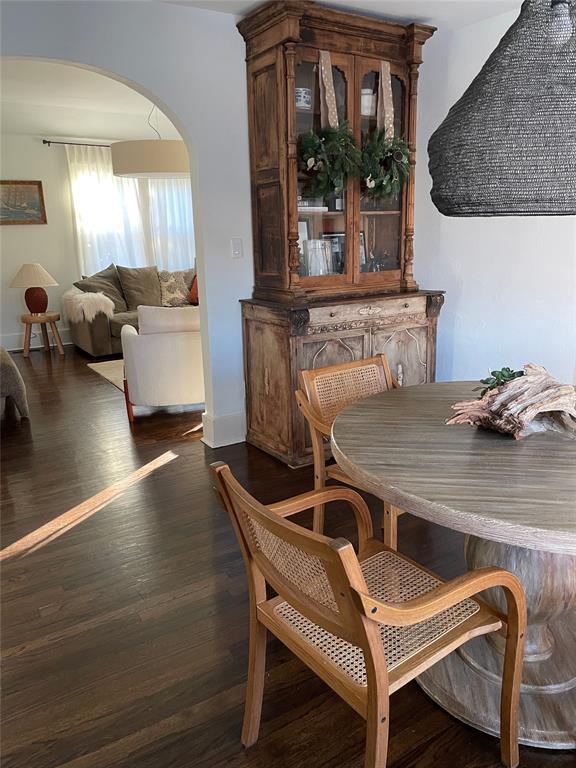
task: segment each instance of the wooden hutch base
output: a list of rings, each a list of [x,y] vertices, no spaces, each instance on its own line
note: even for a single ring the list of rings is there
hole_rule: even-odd
[[[293,467],[312,463],[311,444],[307,426],[296,405],[294,393],[298,386],[298,372],[302,370],[357,360],[382,352],[387,356],[393,373],[403,386],[434,381],[437,319],[444,300],[443,293],[419,291],[375,296],[362,300],[353,297],[336,301],[310,302],[306,307],[246,299],[242,303],[248,424],[247,441]]]

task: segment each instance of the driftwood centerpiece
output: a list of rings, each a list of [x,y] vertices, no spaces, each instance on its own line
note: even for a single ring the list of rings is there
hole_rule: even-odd
[[[524,374],[512,379],[505,384],[484,392],[480,399],[456,403],[452,407],[458,414],[447,421],[448,425],[465,423],[510,434],[517,440],[532,433],[547,431],[558,431],[576,439],[576,389],[571,385],[562,385],[549,374],[544,367],[528,363],[524,368]]]

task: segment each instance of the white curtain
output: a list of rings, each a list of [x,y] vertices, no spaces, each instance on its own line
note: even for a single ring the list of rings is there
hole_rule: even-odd
[[[128,266],[143,266],[148,264],[136,180],[119,178],[113,176],[110,150],[105,147],[67,145],[66,150],[69,168],[72,202],[75,220],[79,266],[82,275],[89,275],[104,269],[112,262]]]
[[[148,180],[140,180],[140,191],[143,209],[147,209],[154,262],[159,269],[178,270],[189,269],[195,263],[195,250],[191,198],[191,187],[189,179],[152,179]]]
[[[104,269],[111,263],[133,267],[156,265],[161,269],[175,270],[193,268],[195,261],[190,180],[186,179],[163,180],[118,178],[113,175],[110,148],[67,144],[66,149],[77,240],[78,263],[81,274],[89,275]]]

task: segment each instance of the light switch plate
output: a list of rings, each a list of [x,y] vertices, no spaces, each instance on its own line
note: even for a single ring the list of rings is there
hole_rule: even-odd
[[[242,238],[231,238],[231,257],[234,259],[243,257],[243,243]]]

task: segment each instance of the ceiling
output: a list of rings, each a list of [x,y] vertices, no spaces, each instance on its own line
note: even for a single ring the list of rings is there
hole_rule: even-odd
[[[1,129],[3,133],[29,134],[51,138],[80,138],[106,141],[128,139],[151,138],[155,135],[146,122],[153,105],[150,101],[126,85],[92,71],[65,64],[22,59],[3,59],[0,74]],[[518,8],[521,0],[333,0],[323,4],[404,21],[417,21],[452,30]],[[256,0],[164,0],[169,3],[211,10],[241,16],[262,3]],[[156,110],[151,121],[157,125],[163,138],[179,138],[179,134],[166,116]]]
[[[331,0],[320,4],[405,22],[414,22],[429,23],[440,28],[457,29],[506,12],[520,9],[522,0]],[[242,16],[262,4],[260,0],[165,0],[168,2]]]
[[[0,73],[1,93],[1,127],[3,133],[41,135],[47,138],[77,138],[106,140],[154,138],[155,134],[146,122],[153,105],[149,100],[124,84],[103,75],[71,65],[24,59],[3,59]],[[179,138],[179,134],[165,115],[156,110],[152,118],[153,124],[157,125],[163,138]]]

